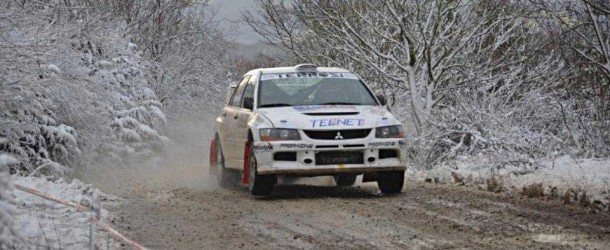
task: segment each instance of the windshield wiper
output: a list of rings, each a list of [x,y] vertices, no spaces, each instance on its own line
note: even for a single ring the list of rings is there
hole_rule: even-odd
[[[260,105],[260,108],[267,107],[283,107],[292,106],[291,104],[283,103],[274,103],[272,104],[268,104]]]
[[[356,103],[340,102],[328,102],[326,103],[322,103],[322,105],[361,105],[360,103]]]

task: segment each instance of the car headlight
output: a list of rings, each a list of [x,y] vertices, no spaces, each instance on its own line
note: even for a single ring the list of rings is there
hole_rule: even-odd
[[[401,125],[396,125],[394,126],[377,127],[376,129],[376,138],[404,138],[404,133]]]
[[[273,128],[271,129],[261,129],[259,130],[260,136],[261,141],[272,141],[293,140],[301,140],[298,130],[294,129],[283,129]]]

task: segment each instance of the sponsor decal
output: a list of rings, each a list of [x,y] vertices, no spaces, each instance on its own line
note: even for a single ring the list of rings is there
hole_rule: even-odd
[[[314,145],[312,144],[308,144],[290,143],[283,143],[279,145],[280,148],[297,149],[309,149],[313,148]]]
[[[325,119],[320,119],[310,120],[312,128],[321,127],[327,127],[342,126],[340,125],[347,126],[363,126],[365,121],[365,119],[357,118],[323,118]]]
[[[316,111],[334,109],[340,109],[344,110],[346,109],[353,110],[357,110],[357,107],[352,105],[310,105],[306,106],[295,106],[292,108],[296,111],[303,112]]]
[[[269,152],[273,150],[273,145],[272,145],[269,143],[262,143],[258,144],[255,144],[254,147],[254,151],[259,152]]]
[[[316,111],[321,109],[321,106],[317,105],[313,105],[315,106],[295,106],[292,108],[296,111],[303,112],[313,111]]]
[[[262,75],[260,81],[279,79],[294,78],[341,78],[358,80],[359,79],[355,74],[351,73],[335,73],[329,72],[331,73],[323,72],[296,72],[292,73],[269,74]]]
[[[394,141],[389,141],[385,142],[376,142],[368,143],[368,147],[372,147],[373,148],[378,147],[382,147],[395,146],[396,144],[396,142]]]

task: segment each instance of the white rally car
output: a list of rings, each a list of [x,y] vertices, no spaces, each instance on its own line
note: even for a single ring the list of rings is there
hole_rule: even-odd
[[[332,175],[339,186],[353,185],[357,175],[364,174],[363,181],[377,181],[380,190],[385,193],[398,193],[402,190],[406,168],[404,135],[402,125],[382,106],[386,103],[380,95],[376,97],[357,75],[340,68],[317,67],[309,63],[292,67],[256,69],[246,73],[236,87],[229,87],[231,93],[221,114],[216,120],[216,134],[210,149],[210,168],[212,173],[217,175],[222,186],[231,180],[231,171],[242,171],[242,181],[253,195],[269,195],[276,183],[276,178],[284,176],[309,176]]]

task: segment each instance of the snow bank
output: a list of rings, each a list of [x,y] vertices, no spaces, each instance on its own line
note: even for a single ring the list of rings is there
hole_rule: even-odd
[[[608,210],[610,201],[610,159],[575,159],[569,156],[562,156],[552,160],[544,160],[535,164],[530,168],[525,168],[521,165],[494,168],[481,163],[476,157],[463,157],[453,164],[449,164],[430,170],[424,170],[410,169],[407,173],[408,177],[417,181],[438,182],[451,182],[468,185],[474,185],[486,190],[498,192],[519,193],[531,197],[546,196],[552,198],[562,199],[569,204],[579,203],[584,206],[590,206],[598,210]]]
[[[23,243],[23,239],[16,227],[16,222],[14,217],[15,213],[14,200],[11,191],[14,189],[10,182],[9,176],[6,172],[7,166],[11,164],[17,164],[18,160],[7,154],[0,154],[0,249],[6,249],[10,247],[19,245]]]
[[[79,249],[87,249],[89,242],[89,219],[90,213],[77,212],[74,208],[69,207],[14,189],[11,194],[14,195],[16,228],[25,241],[25,245],[17,248]],[[59,198],[79,204],[83,198],[91,197],[94,190],[91,185],[75,180],[69,183],[63,180],[49,181],[42,178],[30,177],[13,177],[12,181],[16,184],[35,189]],[[101,217],[103,221],[110,216],[109,212],[102,207],[106,206],[113,206],[118,204],[117,198],[101,193],[102,205]],[[104,232],[98,231],[97,244],[106,248],[108,243],[112,250],[118,248],[120,243],[108,237]]]
[[[608,201],[610,189],[610,159],[582,159],[578,160],[568,156],[563,156],[554,160],[549,160],[542,162],[543,168],[532,172],[529,174],[517,175],[512,178],[513,185],[518,186],[526,186],[535,183],[543,183],[544,186],[551,187],[555,187],[564,192],[570,189],[585,191],[592,200]]]

